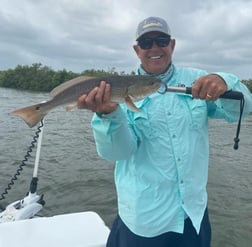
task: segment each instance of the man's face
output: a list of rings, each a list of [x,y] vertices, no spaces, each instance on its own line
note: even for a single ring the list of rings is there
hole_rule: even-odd
[[[175,40],[171,39],[167,47],[161,47],[156,44],[156,42],[155,41],[150,49],[142,49],[139,45],[134,45],[133,47],[136,53],[139,58],[144,69],[147,73],[154,74],[159,74],[164,73],[167,69],[170,63],[171,63],[172,55],[175,45]],[[156,38],[164,35],[161,34],[163,33],[157,32],[150,32],[142,36],[140,39],[145,38]]]

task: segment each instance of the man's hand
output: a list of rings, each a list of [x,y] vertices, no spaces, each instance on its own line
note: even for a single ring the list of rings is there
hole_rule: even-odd
[[[227,86],[225,82],[220,76],[213,74],[208,74],[210,75],[203,76],[196,80],[193,85],[192,88],[192,96],[195,98],[206,99],[204,100],[210,101],[214,101],[218,99],[220,95],[221,95],[227,91]]]
[[[107,114],[112,112],[117,109],[118,104],[110,100],[110,85],[105,82],[106,81],[101,81],[100,86],[96,87],[87,94],[85,94],[79,97],[77,104],[78,108],[83,109],[88,109],[94,112]]]

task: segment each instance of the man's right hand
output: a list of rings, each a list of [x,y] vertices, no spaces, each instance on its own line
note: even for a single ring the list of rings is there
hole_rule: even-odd
[[[100,86],[93,89],[87,94],[82,95],[78,98],[77,105],[79,109],[88,109],[94,112],[106,114],[110,113],[116,110],[116,109],[118,105],[117,103],[111,101],[110,96],[110,85],[105,82],[106,81],[101,81]]]

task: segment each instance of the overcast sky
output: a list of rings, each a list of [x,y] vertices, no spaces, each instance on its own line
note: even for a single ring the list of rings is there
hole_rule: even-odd
[[[109,70],[114,67],[118,72],[124,71],[129,72],[136,70],[139,62],[132,48],[135,39],[135,32],[138,22],[149,16],[159,16],[166,19],[172,31],[172,36],[177,40],[173,60],[177,65],[195,67],[205,69],[210,72],[219,71],[234,73],[242,79],[252,78],[252,0],[156,0],[152,1],[140,0],[45,0],[41,1],[31,0],[0,0],[0,70],[14,68],[18,65],[29,65],[39,62],[56,70],[64,69],[79,72],[88,69],[100,69]]]

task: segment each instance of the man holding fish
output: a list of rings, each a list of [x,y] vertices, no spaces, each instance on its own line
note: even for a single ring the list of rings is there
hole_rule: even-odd
[[[176,86],[180,83],[192,87],[192,95],[177,93],[160,94],[156,92],[135,103],[136,107],[141,111],[131,111],[125,105],[113,102],[110,97],[110,84],[103,81],[89,93],[81,96],[78,101],[78,107],[88,109],[95,112],[92,123],[98,154],[105,159],[116,162],[115,173],[115,180],[118,199],[118,215],[115,220],[106,247],[170,247],[209,247],[211,240],[211,229],[208,216],[207,205],[207,193],[206,189],[208,172],[209,152],[208,129],[208,117],[217,118],[224,118],[228,123],[239,120],[240,108],[239,101],[227,99],[220,99],[219,96],[229,90],[241,91],[245,97],[244,117],[252,110],[252,99],[249,90],[233,75],[225,73],[215,73],[209,74],[205,71],[191,68],[180,68],[172,63],[172,55],[175,48],[175,39],[171,37],[171,31],[165,20],[158,17],[149,17],[138,24],[136,35],[136,43],[133,47],[141,63],[138,71],[138,75],[153,75],[169,86]]]

